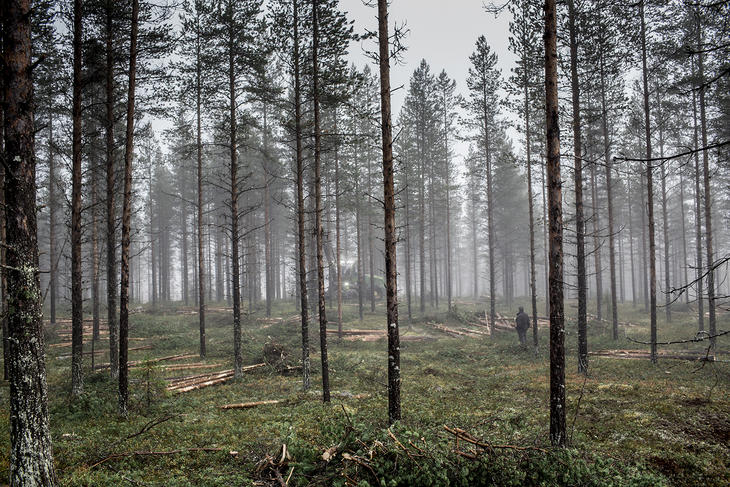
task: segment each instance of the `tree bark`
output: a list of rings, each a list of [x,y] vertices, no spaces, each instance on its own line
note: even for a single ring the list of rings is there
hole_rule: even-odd
[[[565,393],[565,366],[563,296],[562,201],[560,167],[559,118],[558,96],[556,10],[555,0],[545,0],[545,66],[547,162],[548,186],[548,203],[550,234],[549,258],[550,314],[550,436],[552,445],[562,447],[566,446]]]
[[[73,56],[72,135],[72,205],[71,230],[72,250],[72,354],[71,377],[71,395],[77,398],[83,391],[83,372],[82,367],[83,345],[83,306],[82,283],[81,226],[81,203],[82,179],[81,142],[82,128],[81,111],[82,27],[82,0],[75,0],[73,15]]]
[[[199,20],[200,14],[196,7],[196,122],[197,190],[197,213],[198,289],[199,323],[199,352],[202,360],[207,356],[206,342],[205,299],[205,268],[203,226],[203,173],[202,150],[202,123],[201,119],[202,73],[200,26]]]
[[[312,75],[313,89],[314,121],[314,137],[315,217],[316,247],[318,291],[318,304],[321,362],[322,372],[323,402],[328,403],[330,399],[329,373],[327,347],[327,326],[325,292],[324,266],[323,259],[323,241],[321,179],[320,168],[321,142],[318,59],[319,40],[318,11],[318,0],[312,0],[312,18],[313,38],[312,59],[313,71]]]
[[[109,331],[109,342],[110,374],[112,379],[117,380],[119,373],[119,334],[116,299],[117,295],[116,274],[116,246],[115,167],[114,152],[115,148],[114,127],[114,105],[115,101],[114,86],[114,54],[113,45],[114,41],[112,0],[106,0],[105,7],[105,94],[106,178],[106,210],[107,224],[106,247],[107,305],[107,319]]]
[[[299,36],[298,0],[293,0],[293,47],[294,81],[295,134],[296,144],[297,188],[298,254],[299,287],[302,341],[302,359],[303,389],[308,391],[310,384],[309,330],[308,332],[309,318],[308,314],[309,308],[307,286],[305,239],[305,217],[303,181],[304,175],[301,116],[301,94]]]
[[[3,31],[2,75],[3,80],[5,181],[4,188],[6,232],[6,265],[4,272],[7,280],[8,302],[7,328],[8,334],[8,352],[6,359],[10,384],[10,457],[9,484],[13,487],[53,487],[56,483],[53,462],[48,412],[41,297],[39,276],[36,209],[36,193],[31,66],[31,9],[29,0],[13,0],[4,3],[0,15]]]
[[[126,417],[128,413],[128,347],[129,313],[130,257],[131,233],[131,203],[132,181],[132,168],[134,133],[134,121],[138,30],[139,0],[132,0],[132,9],[128,90],[125,141],[124,178],[122,221],[121,283],[120,288],[119,348],[119,414]]]
[[[234,47],[231,40],[228,47],[229,64],[228,68],[230,105],[229,109],[230,123],[229,141],[230,147],[230,187],[231,209],[231,273],[230,280],[232,287],[233,331],[234,365],[234,377],[238,379],[242,376],[242,365],[243,359],[241,345],[242,334],[241,327],[241,318],[240,259],[239,248],[240,242],[238,225],[239,221],[238,198],[238,154],[237,143],[236,76],[234,60]],[[233,38],[233,33],[229,31],[229,37]]]
[[[401,410],[400,391],[401,387],[400,366],[400,353],[398,319],[397,284],[395,208],[392,138],[390,70],[387,0],[378,0],[379,41],[380,89],[384,194],[384,212],[387,314],[388,332],[388,409],[389,425],[401,419]]]

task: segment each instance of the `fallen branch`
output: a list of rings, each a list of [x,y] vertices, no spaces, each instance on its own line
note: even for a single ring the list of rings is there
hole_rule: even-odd
[[[121,439],[111,444],[110,449],[125,441],[136,437],[146,433],[156,426],[176,417],[180,415],[178,414],[174,415],[169,415],[154,419],[146,423],[141,429],[134,433],[132,433]]]
[[[226,404],[218,407],[223,410],[236,409],[246,409],[256,407],[262,405],[269,405],[278,404],[282,402],[281,400],[265,400],[261,401],[241,403]]]
[[[589,352],[589,355],[594,356],[623,359],[647,359],[651,358],[651,354],[649,352],[637,350],[603,350],[599,351]],[[689,353],[685,354],[677,353],[664,353],[660,351],[657,355],[659,358],[675,360],[704,361],[715,362],[715,356],[704,356],[704,354],[699,354]]]
[[[730,330],[726,331],[723,331],[714,335],[710,335],[705,332],[698,332],[693,338],[682,340],[662,342],[656,342],[656,345],[667,345],[680,344],[700,342],[710,339],[730,334]],[[653,343],[650,341],[641,341],[633,339],[627,336],[626,339],[631,342],[639,344],[650,345]]]
[[[503,444],[493,444],[477,439],[464,430],[459,428],[450,428],[444,424],[444,429],[448,432],[456,436],[457,439],[461,439],[478,447],[486,449],[507,449],[521,451],[538,451],[544,453],[548,453],[548,450],[542,448],[529,446],[522,446]]]

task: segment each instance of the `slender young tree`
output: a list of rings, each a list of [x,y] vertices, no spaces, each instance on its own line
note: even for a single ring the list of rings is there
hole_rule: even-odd
[[[494,217],[492,154],[494,150],[493,141],[498,107],[497,98],[497,91],[500,85],[500,71],[496,68],[497,56],[491,50],[484,36],[480,36],[476,43],[476,50],[470,57],[471,64],[467,85],[471,93],[468,105],[476,120],[476,126],[484,153],[486,165],[487,201],[487,215],[489,258],[489,291],[490,307],[489,322],[490,330],[493,331],[496,318],[496,272],[495,265],[496,243]]]
[[[5,167],[4,198],[6,267],[2,270],[7,282],[7,350],[6,363],[10,387],[9,415],[10,429],[10,454],[9,483],[11,487],[52,487],[57,484],[54,470],[50,432],[42,321],[42,307],[39,274],[37,233],[36,180],[33,125],[34,127],[31,44],[31,2],[27,0],[4,1],[0,13],[2,27],[2,46],[3,132],[4,140],[3,163]],[[80,8],[81,0],[75,0],[74,8]]]
[[[544,36],[545,52],[546,122],[548,193],[548,204],[550,235],[549,258],[550,316],[550,439],[553,446],[565,447],[567,441],[566,432],[565,397],[565,368],[563,294],[562,201],[560,166],[560,144],[558,94],[556,5],[555,0],[546,0],[544,9],[545,15],[545,32]]]

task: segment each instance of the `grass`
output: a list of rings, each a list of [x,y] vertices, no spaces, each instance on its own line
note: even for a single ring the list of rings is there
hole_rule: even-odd
[[[166,372],[153,364],[131,370],[131,414],[127,420],[116,415],[116,385],[108,379],[108,371],[86,372],[84,396],[70,401],[70,360],[57,358],[68,349],[48,347],[47,362],[54,453],[60,486],[162,485],[167,486],[267,485],[275,479],[269,458],[277,465],[282,444],[286,444],[291,458],[279,467],[284,479],[291,473],[290,485],[716,485],[730,484],[730,368],[727,362],[702,363],[674,360],[647,361],[591,356],[589,377],[577,374],[576,327],[570,316],[566,323],[566,392],[570,448],[562,452],[549,449],[547,329],[540,330],[540,354],[519,348],[516,333],[498,332],[491,338],[452,338],[426,325],[429,320],[460,327],[485,305],[459,301],[456,314],[434,309],[414,316],[410,329],[402,309],[402,334],[429,336],[427,340],[402,342],[403,418],[392,430],[400,445],[387,433],[386,342],[339,341],[331,336],[329,344],[332,404],[322,405],[318,349],[312,349],[312,390],[303,392],[300,377],[280,375],[271,366],[247,373],[241,380],[177,395],[165,394],[163,378],[201,372]],[[144,338],[129,345],[152,344],[155,349],[129,352],[131,361],[198,350],[197,315],[179,314],[173,306],[162,313],[133,314],[131,337]],[[244,365],[262,362],[264,343],[274,341],[290,352],[289,360],[295,365],[301,355],[299,325],[294,319],[265,323],[257,310],[244,323]],[[595,321],[589,325],[589,350],[642,348],[623,337],[648,338],[648,316],[629,304],[620,307],[620,320],[636,325],[622,328],[621,340],[613,342],[608,324]],[[233,355],[231,317],[224,311],[208,313],[208,361],[230,369]],[[454,452],[454,439],[442,426],[457,427],[491,443],[544,448],[547,452],[504,449],[470,460]],[[694,336],[694,315],[678,309],[668,325],[660,314],[659,336],[662,341]],[[346,305],[344,328],[385,329],[383,304],[359,322],[356,306]],[[0,482],[7,482],[9,439],[7,406],[0,413]],[[286,402],[243,410],[219,410],[224,403],[280,399]],[[205,447],[221,449],[213,452],[194,451],[168,455],[126,455],[103,460],[111,455]],[[290,318],[296,313],[292,305],[278,303],[271,316]],[[707,342],[662,348],[703,352]],[[144,433],[127,439],[148,422],[173,416]],[[728,337],[718,338],[719,359],[727,361]],[[318,346],[317,324],[311,324],[311,345]],[[728,329],[728,314],[720,315],[718,329]],[[8,387],[0,387],[0,402],[8,404]],[[326,463],[321,455],[333,446],[334,457]],[[48,330],[47,343],[58,343],[59,337]],[[511,317],[515,310],[502,306],[499,310]],[[461,441],[460,449],[469,452],[468,445]],[[96,349],[109,346],[102,340]],[[105,353],[96,362],[107,361]]]

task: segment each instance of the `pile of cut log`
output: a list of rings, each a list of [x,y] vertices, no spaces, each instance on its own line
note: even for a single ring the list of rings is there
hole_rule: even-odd
[[[174,379],[171,379],[166,389],[171,392],[180,393],[186,392],[224,383],[234,378],[234,369],[229,369],[217,372],[201,374]],[[261,363],[243,367],[241,371],[246,372],[265,366],[265,363]]]

